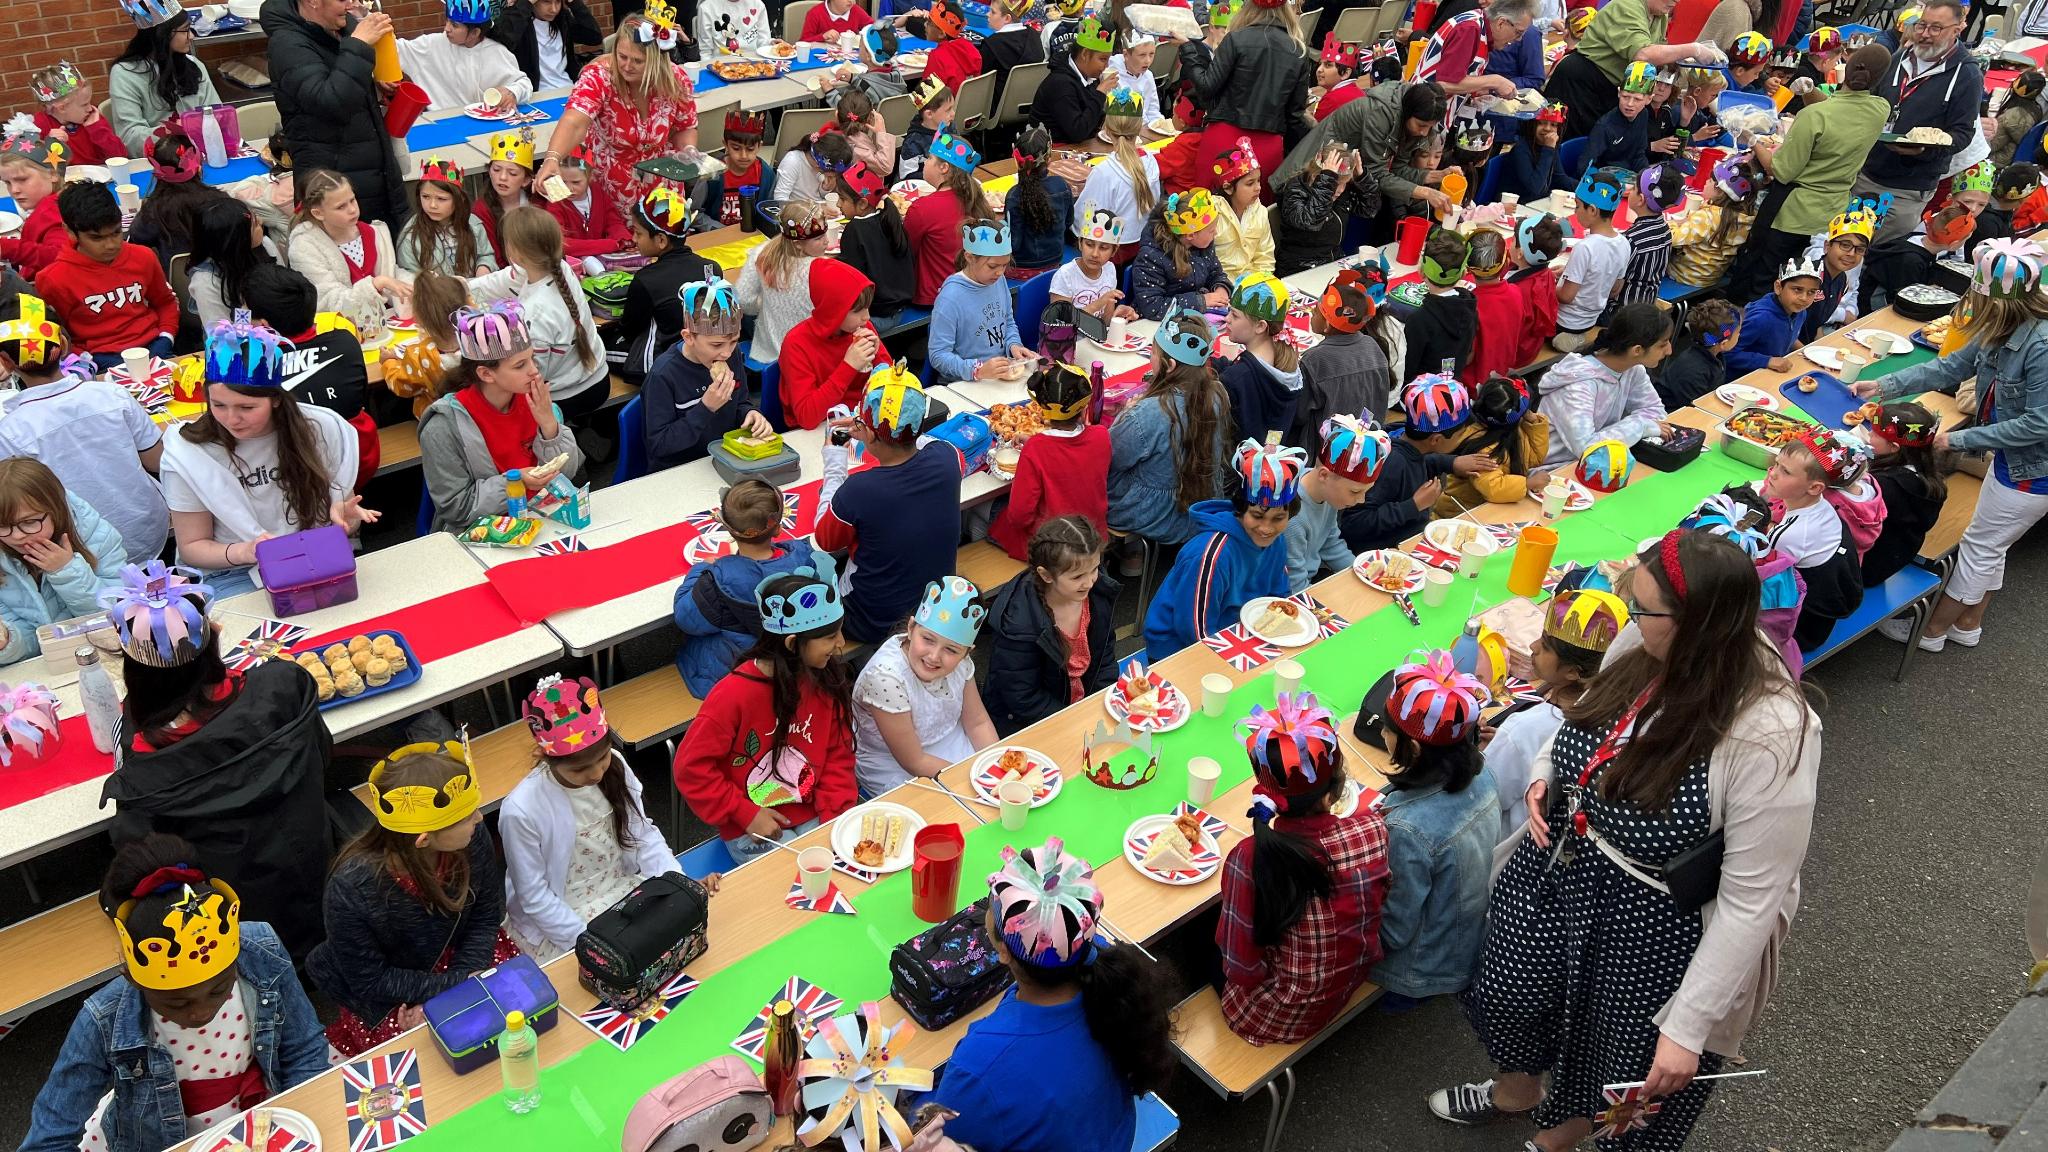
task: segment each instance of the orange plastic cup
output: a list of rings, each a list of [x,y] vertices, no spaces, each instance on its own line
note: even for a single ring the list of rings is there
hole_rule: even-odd
[[[1533,600],[1541,593],[1543,582],[1559,541],[1557,533],[1552,529],[1539,525],[1531,525],[1522,529],[1507,582],[1507,589],[1511,594]]]

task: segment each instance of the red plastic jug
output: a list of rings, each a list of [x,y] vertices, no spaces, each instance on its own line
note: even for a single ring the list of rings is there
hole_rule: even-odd
[[[403,139],[410,129],[430,105],[430,99],[425,90],[412,81],[400,81],[386,107],[385,127],[388,135],[395,139]]]
[[[1402,219],[1396,227],[1398,243],[1396,262],[1407,265],[1418,265],[1421,257],[1424,244],[1431,227],[1431,222],[1427,217],[1411,216]]]
[[[958,886],[964,849],[964,834],[958,823],[930,824],[916,832],[913,840],[914,858],[911,868],[914,914],[930,923],[942,923],[956,911]]]

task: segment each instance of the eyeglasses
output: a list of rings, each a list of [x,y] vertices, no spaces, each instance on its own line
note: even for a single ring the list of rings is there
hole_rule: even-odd
[[[10,524],[0,524],[0,537],[8,537],[33,535],[43,530],[49,521],[49,516],[45,514],[32,517]]]
[[[1870,246],[1868,243],[1838,238],[1830,242],[1846,252],[1853,254],[1861,254],[1867,252]]]
[[[1939,35],[1958,30],[1963,26],[1959,24],[1935,24],[1929,23],[1923,19],[1914,26],[1922,35]]]
[[[1676,617],[1676,612],[1658,612],[1648,610],[1642,607],[1637,599],[1631,595],[1624,598],[1624,605],[1631,617],[1644,618],[1658,618],[1667,619]]]

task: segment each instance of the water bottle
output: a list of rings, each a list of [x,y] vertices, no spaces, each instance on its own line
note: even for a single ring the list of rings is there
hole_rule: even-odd
[[[80,669],[79,688],[93,743],[101,754],[112,754],[116,746],[120,706],[116,691],[109,675],[94,648],[82,645],[75,654]]]
[[[514,1010],[505,1015],[505,1029],[498,1041],[498,1051],[506,1106],[515,1113],[526,1113],[537,1107],[540,1101],[538,1045],[537,1034],[527,1025],[525,1013]]]
[[[1089,424],[1101,425],[1104,405],[1106,380],[1104,362],[1095,359],[1090,366],[1089,376],[1091,393],[1088,409]]]

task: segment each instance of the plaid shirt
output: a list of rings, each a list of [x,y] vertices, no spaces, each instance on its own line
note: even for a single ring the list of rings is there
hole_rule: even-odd
[[[1312,840],[1327,861],[1334,888],[1329,896],[1313,898],[1277,948],[1261,949],[1253,939],[1252,840],[1235,845],[1226,863],[1222,885],[1223,910],[1216,935],[1227,983],[1222,996],[1223,1012],[1233,1031],[1254,1044],[1297,1042],[1313,1036],[1333,1019],[1383,955],[1379,939],[1380,913],[1389,882],[1385,822],[1375,808],[1346,816],[1276,817],[1274,828]]]

